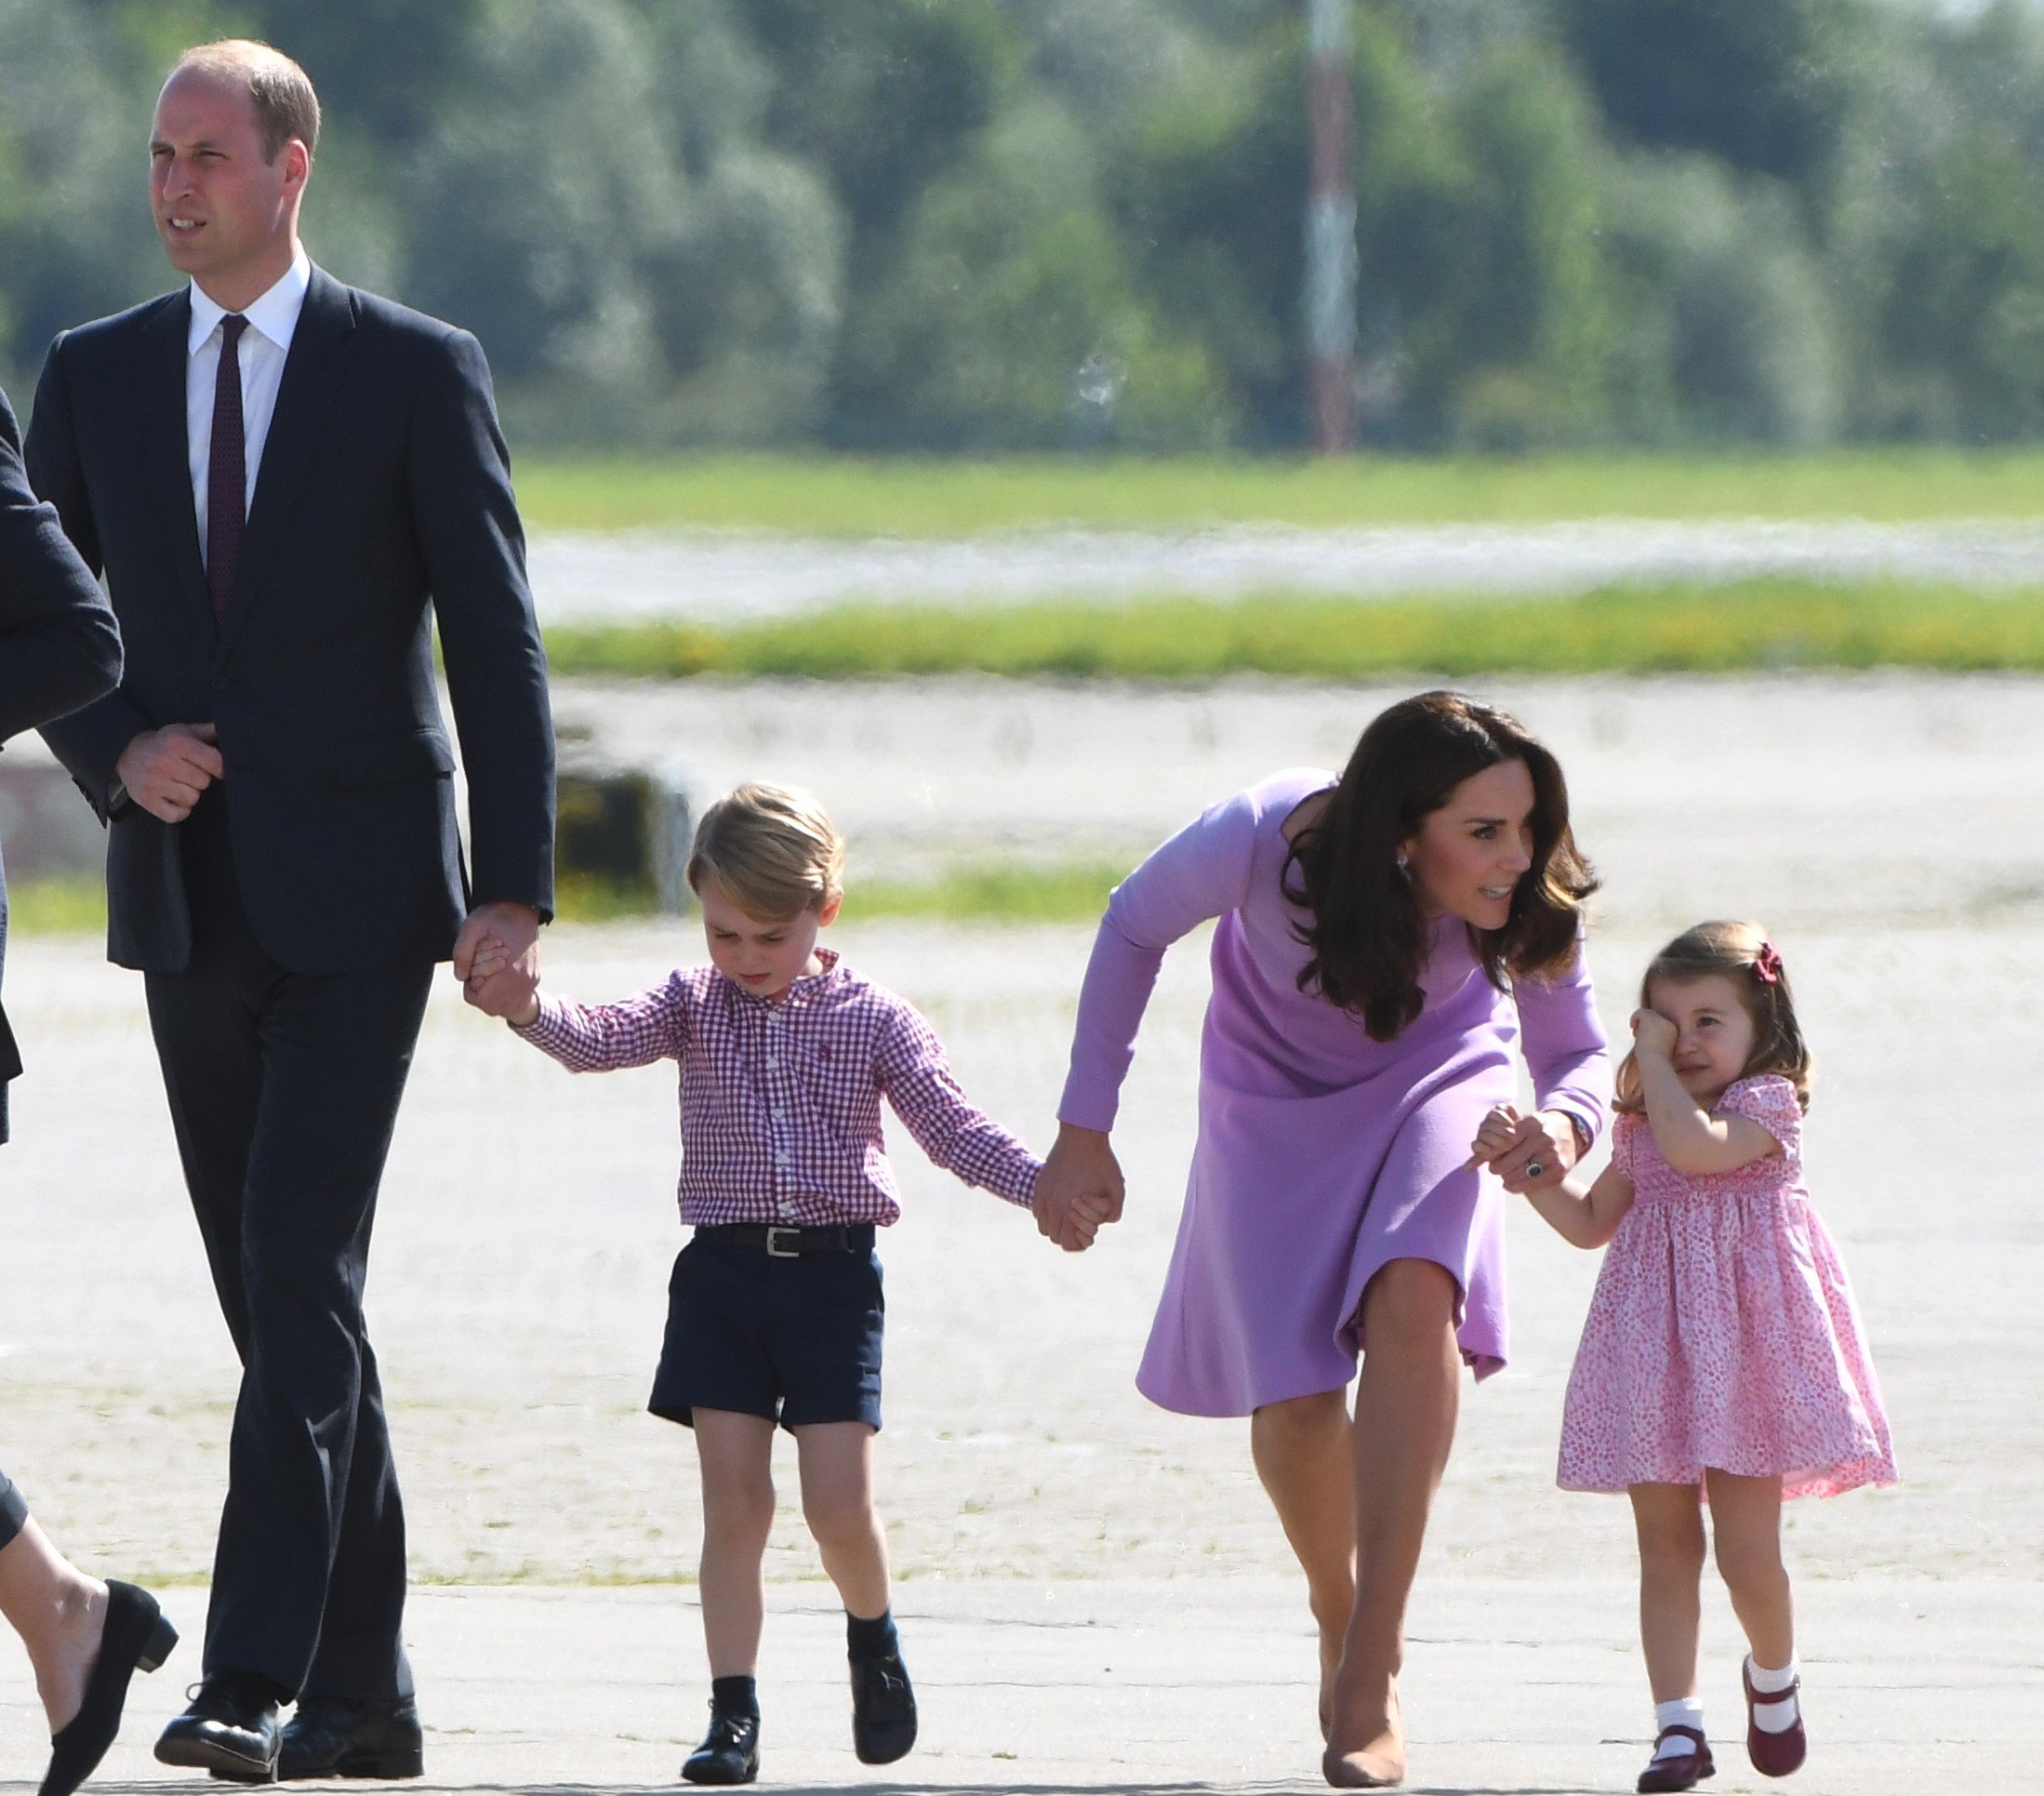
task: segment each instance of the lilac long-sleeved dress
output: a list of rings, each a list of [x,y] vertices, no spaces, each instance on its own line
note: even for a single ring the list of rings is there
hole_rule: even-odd
[[[1168,944],[1218,916],[1211,951],[1213,991],[1202,1032],[1199,1132],[1176,1245],[1136,1383],[1154,1403],[1188,1414],[1239,1417],[1268,1403],[1344,1387],[1354,1375],[1363,1289],[1395,1257],[1434,1260],[1457,1279],[1459,1347],[1480,1377],[1506,1357],[1502,1189],[1494,1176],[1464,1169],[1484,1111],[1515,1096],[1511,1051],[1521,1032],[1540,1106],[1573,1113],[1595,1138],[1605,1124],[1610,1083],[1606,1044],[1580,956],[1568,974],[1499,992],[1488,980],[1459,920],[1433,925],[1422,1015],[1391,1043],[1373,1042],[1356,1017],[1296,985],[1308,953],[1294,931],[1307,914],[1283,896],[1284,823],[1301,803],[1334,783],[1327,771],[1293,768],[1214,805],[1161,846],[1112,893],[1082,988],[1071,1067],[1058,1115],[1078,1127],[1111,1128],[1140,1020]]]

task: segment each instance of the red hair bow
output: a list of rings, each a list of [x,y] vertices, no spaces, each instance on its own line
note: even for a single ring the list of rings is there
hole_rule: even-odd
[[[1757,953],[1753,967],[1754,974],[1762,982],[1771,986],[1777,984],[1782,975],[1783,964],[1777,949],[1769,941],[1763,940]]]

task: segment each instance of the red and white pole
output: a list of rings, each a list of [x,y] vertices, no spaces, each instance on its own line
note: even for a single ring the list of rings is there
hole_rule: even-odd
[[[1315,446],[1324,454],[1344,453],[1353,446],[1352,368],[1356,339],[1357,211],[1352,175],[1353,104],[1350,73],[1351,49],[1350,0],[1307,0],[1308,22],[1306,95],[1309,137],[1309,178],[1306,223],[1306,275],[1304,303],[1308,365],[1308,385]]]

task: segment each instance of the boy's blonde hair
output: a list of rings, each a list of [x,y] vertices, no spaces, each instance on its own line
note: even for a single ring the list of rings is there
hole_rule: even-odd
[[[1699,924],[1669,942],[1651,962],[1641,981],[1639,1007],[1650,1008],[1652,989],[1658,980],[1683,982],[1721,975],[1732,985],[1754,1025],[1754,1043],[1741,1078],[1773,1072],[1792,1084],[1800,1110],[1809,1110],[1812,1057],[1795,1014],[1791,989],[1779,954],[1759,923],[1716,920]],[[1627,1053],[1616,1074],[1614,1108],[1622,1112],[1642,1113],[1644,1103],[1635,1055]]]
[[[782,921],[824,905],[841,890],[845,847],[820,802],[805,790],[747,781],[709,805],[695,832],[686,875],[690,888],[700,896],[705,880],[711,880],[750,915],[763,921]]]

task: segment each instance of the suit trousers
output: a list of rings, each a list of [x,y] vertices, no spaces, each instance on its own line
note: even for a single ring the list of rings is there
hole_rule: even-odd
[[[4,1550],[18,1537],[30,1517],[25,1500],[4,1471],[0,1470],[0,1550]]]
[[[241,906],[224,792],[214,787],[179,830],[194,934],[186,971],[145,974],[149,1012],[180,1155],[219,1303],[243,1366],[204,1651],[205,1668],[258,1672],[291,1692],[374,1699],[413,1694],[401,1632],[405,1580],[405,1524],[375,1355],[365,1333],[362,1304],[377,1195],[433,971],[431,962],[311,977],[287,970],[263,951]]]

